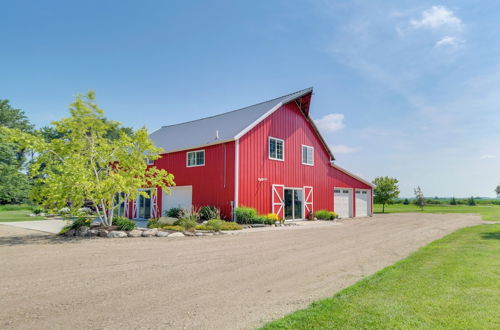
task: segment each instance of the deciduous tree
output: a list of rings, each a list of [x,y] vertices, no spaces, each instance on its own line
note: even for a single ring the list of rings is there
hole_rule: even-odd
[[[154,146],[153,142],[149,139],[147,130],[143,127],[134,132],[121,129],[121,123],[105,119],[103,110],[99,108],[95,101],[95,96],[92,91],[84,95],[77,96],[75,102],[70,105],[70,116],[52,123],[54,129],[49,140],[40,133],[35,135],[23,134],[17,130],[8,130],[11,140],[33,149],[38,154],[31,167],[32,172],[37,174],[36,183],[32,193],[33,198],[47,208],[56,209],[70,205],[72,210],[76,210],[89,200],[96,204],[98,214],[105,225],[111,225],[115,210],[124,198],[131,200],[141,195],[149,199],[148,193],[138,189],[149,187],[160,187],[168,194],[169,186],[174,185],[173,175],[153,166],[147,166],[146,159],[156,160],[162,150]]]
[[[422,211],[423,211],[425,204],[426,206],[426,201],[423,193],[420,187],[418,185],[418,187],[414,189],[415,198],[415,204],[420,207]]]
[[[398,185],[398,180],[394,178],[386,177],[378,177],[373,180],[375,187],[373,191],[374,195],[374,199],[375,203],[382,204],[382,212],[385,213],[385,205],[393,202],[397,197],[398,199],[400,193]]]

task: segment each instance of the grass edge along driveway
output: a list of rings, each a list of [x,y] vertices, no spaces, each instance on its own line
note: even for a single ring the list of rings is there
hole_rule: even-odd
[[[483,220],[488,221],[500,221],[500,205],[489,204],[487,205],[477,205],[473,206],[465,205],[448,205],[444,204],[440,205],[426,205],[423,211],[417,206],[413,204],[406,205],[402,204],[393,204],[385,206],[385,213],[405,213],[409,212],[422,213],[462,213],[477,214],[481,215]],[[382,213],[382,204],[374,204],[374,213]]]
[[[315,302],[309,307],[291,314],[264,326],[263,329],[321,329],[330,328],[355,329],[378,328],[420,328],[475,329],[500,329],[500,224],[469,227],[461,229],[420,249],[408,257],[370,276],[326,299]]]

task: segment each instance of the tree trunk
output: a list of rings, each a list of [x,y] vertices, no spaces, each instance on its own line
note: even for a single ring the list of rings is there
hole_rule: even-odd
[[[385,213],[385,203],[383,203],[382,213]]]

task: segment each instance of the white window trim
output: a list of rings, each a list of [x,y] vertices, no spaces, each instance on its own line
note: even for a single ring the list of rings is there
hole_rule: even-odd
[[[285,141],[282,139],[277,138],[275,137],[269,136],[268,139],[267,150],[268,148],[268,159],[273,160],[279,161],[283,161],[284,163],[285,157]],[[283,159],[282,159],[271,157],[270,150],[270,143],[271,139],[278,140],[276,141],[281,141],[283,146]]]
[[[154,160],[152,160],[148,158],[146,158],[146,164],[149,165],[154,165]]]
[[[303,145],[302,144],[301,151],[301,162],[303,165],[314,166],[314,148],[313,146]],[[305,163],[303,157],[303,151],[304,147],[313,149],[312,150],[312,163]]]
[[[195,150],[186,152],[186,167],[196,167],[205,166],[206,160],[206,156],[205,149],[201,149],[199,150]],[[189,165],[189,154],[192,153],[196,153],[198,152],[202,152],[204,153],[203,164],[196,165]]]

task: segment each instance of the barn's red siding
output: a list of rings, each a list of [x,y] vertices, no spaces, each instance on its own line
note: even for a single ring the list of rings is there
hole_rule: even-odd
[[[229,142],[201,148],[198,148],[171,153],[163,154],[161,158],[155,161],[155,165],[159,168],[164,169],[175,176],[174,181],[177,186],[182,186],[189,185],[193,186],[192,198],[193,206],[198,207],[208,205],[214,205],[221,209],[222,216],[227,219],[231,219],[231,202],[234,198],[234,184],[235,146],[234,142]],[[186,167],[186,153],[193,150],[205,150],[205,166],[191,167]],[[161,191],[159,191],[158,198],[158,206],[161,211]]]
[[[261,213],[267,213],[272,212],[272,184],[280,184],[290,187],[301,188],[308,185],[313,187],[314,210],[324,209],[333,210],[333,187],[344,187],[364,189],[372,189],[368,185],[330,166],[330,156],[310,124],[295,103],[288,103],[265,119],[240,139],[239,144],[239,206],[253,206]],[[269,160],[268,155],[268,140],[269,136],[285,140],[284,155],[284,161]],[[314,166],[303,165],[301,159],[301,149],[302,145],[314,146]],[[259,182],[259,177],[266,180]]]

